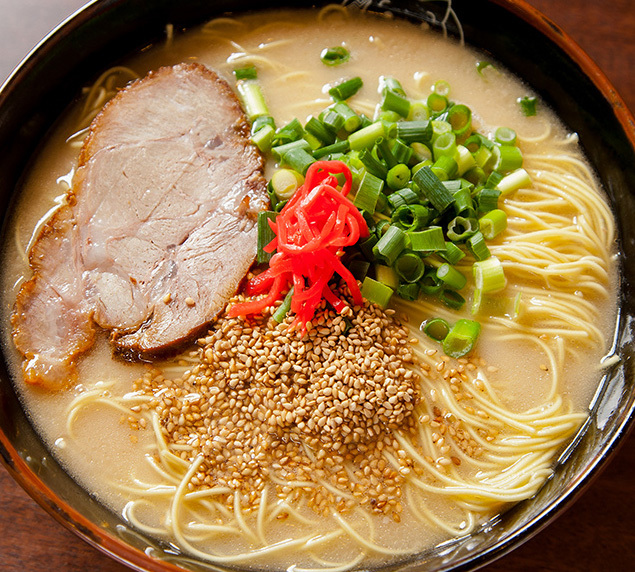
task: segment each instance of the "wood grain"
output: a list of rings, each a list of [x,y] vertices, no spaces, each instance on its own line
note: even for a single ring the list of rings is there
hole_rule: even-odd
[[[559,572],[632,570],[635,562],[635,517],[632,480],[635,473],[635,433],[626,439],[608,467],[568,511],[548,527],[515,551],[483,569],[488,572],[555,571]],[[62,527],[42,510],[11,478],[4,469],[0,469],[0,571],[5,572],[37,572],[51,570],[105,572],[125,572],[128,568],[103,555]],[[542,11],[571,36],[601,67],[631,109],[635,111],[635,2],[631,0],[614,0],[607,2],[592,0],[529,0],[530,4]],[[0,0],[0,78],[6,77],[12,68],[46,32],[82,4],[82,0]]]

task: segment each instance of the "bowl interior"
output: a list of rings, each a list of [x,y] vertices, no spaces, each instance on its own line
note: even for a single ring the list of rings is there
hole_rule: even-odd
[[[542,527],[571,501],[607,458],[632,421],[634,407],[631,331],[633,304],[635,230],[628,217],[635,207],[635,150],[635,127],[631,116],[592,63],[555,28],[522,2],[498,0],[483,2],[455,0],[451,3],[457,17],[448,19],[446,31],[487,52],[531,85],[578,136],[614,207],[620,239],[621,274],[620,317],[615,343],[622,361],[608,373],[594,403],[592,414],[573,444],[563,453],[553,476],[532,500],[520,503],[481,530],[388,568],[392,569],[473,569],[514,547]],[[227,11],[249,10],[283,4],[246,1],[160,0],[151,3],[140,0],[103,0],[87,7],[42,44],[6,83],[0,95],[0,202],[8,214],[23,173],[45,135],[68,104],[103,69],[118,62],[124,56],[162,39],[167,22],[183,29]],[[175,554],[173,549],[131,530],[121,518],[98,503],[65,473],[41,442],[20,405],[7,370],[6,359],[0,365],[0,454],[12,474],[42,506],[94,545],[138,569],[157,570],[172,567],[147,558],[145,553],[194,570],[211,569]],[[392,1],[389,8],[396,14],[438,27],[446,14],[445,2]],[[379,2],[354,2],[377,9]],[[286,2],[293,6],[315,4],[311,2]]]

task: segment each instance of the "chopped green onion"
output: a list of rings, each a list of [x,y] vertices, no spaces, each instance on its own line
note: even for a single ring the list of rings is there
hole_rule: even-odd
[[[452,156],[446,155],[441,155],[434,163],[431,167],[431,171],[443,182],[452,179],[458,175],[458,165],[456,161]]]
[[[337,133],[344,127],[345,119],[344,117],[332,108],[328,108],[321,113],[319,118],[325,126],[326,128],[330,129],[333,133]]]
[[[272,176],[270,181],[273,190],[279,199],[288,200],[304,182],[304,178],[301,174],[294,170],[286,169],[278,169]]]
[[[470,108],[462,104],[456,104],[449,108],[447,117],[447,121],[451,124],[453,132],[459,140],[465,139],[470,133],[472,129],[472,114]]]
[[[434,296],[440,293],[443,289],[443,283],[436,275],[436,269],[427,267],[426,268],[425,274],[419,282],[420,290],[423,294]]]
[[[493,239],[506,229],[507,225],[507,215],[503,210],[497,209],[492,209],[481,217],[479,220],[479,227],[484,237],[488,240]]]
[[[427,226],[433,216],[434,211],[423,205],[419,204],[403,204],[392,211],[391,218],[392,222],[398,223],[409,233],[421,230]]]
[[[396,291],[397,295],[403,299],[411,301],[417,300],[419,295],[420,287],[418,283],[405,283],[399,285]]]
[[[465,216],[464,212],[465,213],[474,210],[474,205],[470,190],[468,187],[462,187],[453,193],[453,195],[455,200],[453,206],[454,210],[457,215],[461,215]]]
[[[375,274],[377,281],[388,286],[393,290],[397,288],[400,282],[399,277],[396,271],[393,267],[380,264],[375,264]]]
[[[436,115],[443,113],[448,107],[449,102],[447,97],[441,94],[434,92],[428,96],[426,103],[429,110]]]
[[[273,255],[273,253],[264,252],[264,249],[276,236],[269,224],[269,221],[275,221],[278,215],[278,212],[266,211],[261,211],[258,213],[257,226],[258,231],[257,240],[257,257],[256,259],[258,263],[268,263]]]
[[[289,291],[285,297],[282,303],[276,310],[272,315],[272,317],[276,322],[281,323],[285,318],[291,307],[291,303],[293,295],[294,289],[292,286]]]
[[[518,147],[510,145],[503,145],[499,147],[499,156],[497,161],[494,166],[495,170],[503,173],[507,173],[513,171],[522,167],[523,161],[522,153]]]
[[[363,86],[363,80],[359,77],[354,77],[333,86],[329,89],[329,95],[336,101],[343,101],[348,99],[357,93]]]
[[[375,303],[382,308],[386,308],[394,291],[388,286],[369,277],[366,277],[362,284],[361,292],[363,297],[373,303]]]
[[[395,139],[392,144],[391,151],[397,162],[406,165],[408,164],[413,154],[413,149],[408,145],[399,139]]]
[[[372,215],[375,211],[378,199],[383,189],[384,181],[368,171],[365,171],[353,203],[358,209],[367,211]]]
[[[360,250],[366,259],[370,261],[374,261],[373,247],[377,244],[378,240],[378,236],[371,233],[369,237],[359,242],[358,245]]]
[[[478,223],[477,219],[458,216],[450,221],[447,228],[447,237],[454,242],[463,242],[478,231]]]
[[[268,152],[271,148],[275,135],[275,129],[270,125],[265,125],[253,133],[251,137],[251,141],[256,145],[261,152]]]
[[[359,158],[368,172],[370,172],[377,177],[385,180],[387,176],[388,170],[384,163],[375,157],[371,150],[366,148],[361,150],[359,154]]]
[[[273,147],[272,152],[276,159],[281,160],[284,155],[290,151],[294,149],[300,149],[306,151],[307,153],[311,151],[311,148],[308,142],[304,139],[301,139],[294,141]]]
[[[428,166],[424,166],[413,175],[413,181],[426,196],[435,209],[441,214],[453,203],[454,199],[452,195],[445,187],[440,180]]]
[[[255,66],[251,65],[252,66],[247,66],[242,68],[234,69],[234,73],[236,80],[240,80],[257,79],[257,71]]]
[[[382,110],[387,111],[394,111],[404,118],[408,117],[410,109],[410,102],[406,96],[390,89],[386,89],[383,94],[383,97],[381,105]]]
[[[378,260],[384,261],[387,265],[391,266],[404,249],[406,245],[407,236],[403,230],[391,224],[386,231],[373,248],[373,253]]]
[[[432,226],[424,230],[413,232],[406,232],[410,241],[410,247],[413,251],[425,253],[440,252],[444,252],[448,249],[445,242],[442,228],[438,226]]]
[[[305,133],[304,129],[298,119],[296,118],[276,131],[276,146],[293,142],[302,139]]]
[[[439,294],[439,299],[448,307],[455,310],[458,310],[464,306],[466,301],[462,295],[455,291],[451,289],[443,289]]]
[[[411,189],[406,187],[395,192],[391,194],[387,197],[388,202],[391,206],[393,210],[397,209],[405,205],[413,205],[420,202],[419,195]]]
[[[309,133],[316,137],[319,141],[325,145],[329,145],[333,143],[336,137],[334,133],[323,124],[320,120],[315,117],[311,117],[305,124],[305,130]]]
[[[466,172],[476,166],[476,161],[473,154],[463,145],[457,145],[457,152],[455,158],[457,165],[457,174],[462,177]]]
[[[389,90],[401,95],[405,97],[406,94],[400,82],[396,79],[392,77],[382,76],[380,79],[380,86],[382,92]]]
[[[352,132],[358,129],[361,125],[361,118],[346,102],[340,101],[333,106],[333,110],[340,115],[341,115],[344,120],[343,127],[347,132]]]
[[[510,193],[521,188],[531,187],[532,183],[530,176],[525,169],[521,168],[507,175],[498,183],[497,188],[501,193],[501,196],[505,196]]]
[[[448,156],[453,158],[457,152],[456,137],[452,132],[448,132],[440,135],[435,139],[432,146],[433,155],[436,161],[442,156]]]
[[[443,341],[443,350],[446,355],[453,358],[461,358],[472,350],[478,338],[481,328],[480,324],[476,321],[464,319],[459,319],[450,330]]]
[[[401,279],[408,283],[414,283],[419,281],[423,277],[425,270],[424,264],[419,255],[410,251],[404,251],[397,259],[393,265],[394,269]]]
[[[445,243],[446,247],[445,251],[439,251],[438,255],[452,265],[456,264],[467,255],[456,245],[452,242],[446,241]]]
[[[314,150],[312,154],[315,159],[320,159],[324,157],[338,153],[346,153],[350,150],[350,146],[348,140],[342,140],[318,149]]]
[[[417,142],[410,143],[410,147],[413,151],[413,160],[417,161],[417,166],[424,161],[430,161],[432,157],[431,150],[425,144]],[[413,167],[413,173],[415,170]],[[424,166],[423,164],[419,166]]]
[[[341,65],[350,59],[350,52],[343,46],[334,46],[336,47],[326,48],[321,52],[320,57],[321,61],[326,65],[331,66]]]
[[[346,266],[356,279],[361,281],[365,278],[367,274],[370,267],[370,262],[366,260],[359,258],[354,258],[348,262]]]
[[[393,190],[397,190],[403,188],[407,184],[410,179],[410,169],[404,164],[399,163],[390,168],[387,174],[386,181],[389,187]]]
[[[474,281],[476,290],[480,290],[484,294],[496,293],[502,290],[506,287],[506,280],[503,268],[499,258],[492,256],[485,260],[475,262],[472,268],[473,270]]]
[[[450,331],[450,327],[447,321],[441,318],[434,318],[424,322],[421,326],[425,334],[429,336],[432,339],[438,342],[442,342],[446,337]]]
[[[251,130],[252,134],[256,133],[258,131],[263,127],[270,126],[275,129],[275,121],[273,117],[269,115],[263,115],[255,118],[251,126]]]
[[[482,232],[478,231],[468,238],[466,242],[466,246],[473,256],[477,261],[482,261],[488,259],[491,255],[490,251],[485,242],[485,239]]]
[[[315,160],[313,156],[303,148],[297,147],[289,150],[281,156],[281,164],[287,166],[304,175],[309,167]]]
[[[429,117],[429,111],[427,105],[422,101],[411,101],[410,112],[407,119],[411,121],[423,120],[427,120]]]
[[[486,213],[490,211],[498,208],[498,200],[501,194],[501,193],[498,189],[484,188],[478,192],[476,196],[478,207],[478,211]]]
[[[502,145],[516,145],[517,137],[516,131],[508,127],[498,127],[495,132],[495,140]]]
[[[448,263],[445,263],[438,267],[436,271],[437,277],[447,286],[455,290],[460,290],[467,284],[467,278],[461,273]]]
[[[249,79],[238,81],[236,86],[241,103],[249,121],[253,122],[257,117],[270,114],[260,86],[257,80]]]
[[[394,156],[390,147],[389,141],[383,137],[379,137],[376,142],[376,148],[379,154],[386,164],[388,169],[391,169],[399,163]]]
[[[451,133],[452,129],[451,125],[446,121],[436,119],[431,121],[432,125],[432,132],[431,141],[434,142],[437,138],[445,133]]]
[[[416,121],[402,121],[397,123],[398,135],[399,138],[408,144],[416,142],[423,143],[427,143],[431,140],[433,131],[432,122],[425,120],[418,120]]]
[[[521,108],[522,113],[526,116],[535,116],[537,111],[537,97],[524,96],[526,97],[518,98],[517,101]]]
[[[350,134],[348,138],[351,150],[360,150],[373,147],[378,138],[386,136],[385,128],[383,123],[379,121],[362,128]]]
[[[478,73],[481,74],[486,68],[490,67],[495,70],[495,67],[490,62],[484,61],[478,61],[476,65]]]
[[[449,96],[451,87],[449,83],[445,80],[437,80],[432,87],[432,91],[437,94],[447,97]]]

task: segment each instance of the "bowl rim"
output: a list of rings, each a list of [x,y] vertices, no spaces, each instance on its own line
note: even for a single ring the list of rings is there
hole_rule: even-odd
[[[184,569],[164,560],[157,560],[113,535],[107,533],[63,500],[39,479],[35,472],[22,457],[0,426],[0,460],[11,476],[42,508],[66,528],[104,554],[125,565],[141,572],[183,572]],[[449,568],[443,567],[438,570],[472,570],[499,559],[539,533],[568,508],[592,483],[606,466],[635,425],[635,402],[633,402],[610,439],[603,443],[598,455],[588,463],[572,488],[547,506],[539,515],[475,557],[462,557]],[[635,117],[606,75],[587,53],[561,28],[538,9],[523,0],[487,0],[506,10],[554,43],[571,61],[578,65],[609,104],[633,150],[635,150]],[[31,72],[33,66],[67,31],[79,28],[110,6],[125,4],[128,0],[90,0],[87,4],[77,9],[47,34],[17,65],[0,87],[0,105],[23,77]]]

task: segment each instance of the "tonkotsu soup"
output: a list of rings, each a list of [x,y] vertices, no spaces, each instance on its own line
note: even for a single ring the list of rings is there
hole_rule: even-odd
[[[514,503],[531,498],[551,475],[556,459],[581,426],[608,362],[616,311],[615,231],[611,212],[576,139],[528,87],[483,55],[411,23],[330,6],[321,10],[266,12],[219,18],[167,41],[104,73],[60,122],[33,164],[12,219],[12,240],[5,246],[3,264],[5,343],[13,357],[13,376],[27,412],[54,455],[83,486],[135,528],[199,561],[223,565],[343,571],[398,560],[477,530]],[[18,293],[31,274],[28,253],[45,222],[64,204],[90,122],[120,87],[154,69],[195,61],[217,72],[241,97],[272,182],[271,216],[278,255],[253,267],[237,294],[204,333],[172,359],[127,361],[113,355],[107,332],[100,332],[91,348],[75,359],[79,382],[53,392],[23,381],[23,357],[13,346],[11,319]],[[321,260],[330,260],[332,280],[323,279],[307,322],[293,322],[308,303],[316,250],[288,260],[294,269],[275,274],[283,253],[282,225],[293,218],[284,214],[309,200],[289,197],[318,190],[323,209],[336,205],[321,237],[350,228],[346,250],[339,234]],[[247,316],[239,310],[258,298],[254,284],[276,274],[261,290],[270,303]],[[267,112],[254,113],[249,89],[262,92]],[[303,227],[305,244],[316,244],[315,218]],[[348,93],[330,91],[346,82]]]

